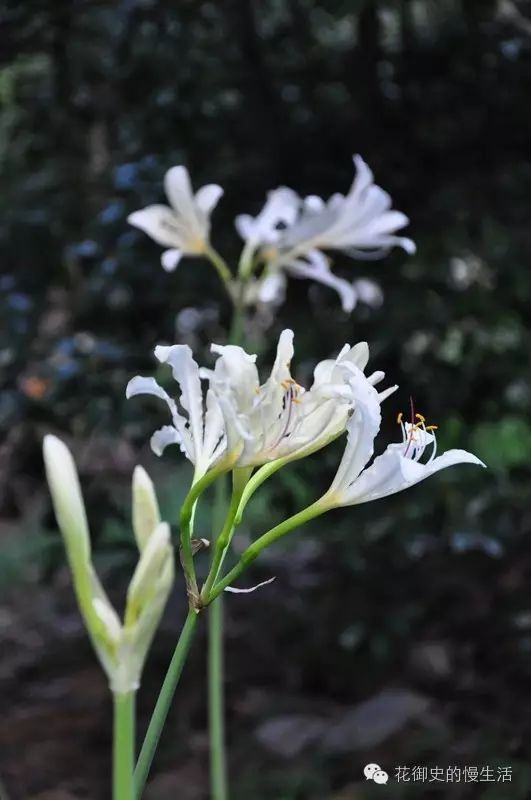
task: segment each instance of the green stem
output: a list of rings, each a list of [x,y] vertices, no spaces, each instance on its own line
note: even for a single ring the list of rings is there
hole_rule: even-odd
[[[220,254],[211,246],[206,251],[206,255],[217,271],[219,276],[228,289],[231,284],[233,276],[227,264]]]
[[[188,654],[196,626],[198,614],[194,609],[190,609],[182,630],[154,709],[134,773],[135,797],[140,800],[149,772],[158,742],[167,717],[170,706]],[[132,793],[127,800],[133,797]]]
[[[209,616],[210,631],[209,636],[209,679],[208,683],[209,695],[209,710],[211,789],[212,800],[228,800],[228,785],[226,755],[225,728],[224,679],[224,664],[223,641],[224,630],[223,619],[223,598],[219,597],[211,606]]]
[[[220,581],[214,587],[210,593],[207,601],[211,602],[221,595],[225,589],[233,583],[259,555],[261,551],[288,533],[329,510],[331,506],[323,504],[322,499],[287,519],[261,536],[246,549],[233,569]]]
[[[223,607],[223,597],[221,596],[211,605],[209,616],[208,673],[209,723],[211,800],[228,800],[228,782],[227,778],[224,709]],[[213,511],[212,528],[212,538],[214,542],[223,515],[226,502],[226,482],[220,478],[217,485]],[[216,540],[213,557],[213,561],[210,575],[216,569],[215,565],[220,549]]]
[[[198,593],[191,541],[194,515],[197,502],[200,496],[210,485],[217,478],[230,467],[220,463],[216,468],[209,471],[199,480],[193,484],[181,508],[180,517],[180,535],[182,560],[189,598],[191,605],[197,600]]]
[[[205,600],[208,596],[217,579],[230,543],[235,527],[236,514],[239,508],[242,496],[252,468],[240,468],[233,471],[233,489],[229,507],[222,530],[217,536],[213,550],[210,570],[201,591],[201,601]],[[215,505],[215,512],[213,522],[213,539],[218,531],[214,530],[217,516],[222,514],[225,500],[223,495],[223,503],[216,496]]]
[[[113,800],[133,800],[134,794],[134,785],[133,778],[135,751],[135,692],[131,692],[124,694],[113,694],[114,709],[113,760]]]

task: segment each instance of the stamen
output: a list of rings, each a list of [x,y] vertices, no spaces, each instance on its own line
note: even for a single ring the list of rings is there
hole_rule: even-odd
[[[420,423],[425,423],[426,419],[422,414],[418,413],[416,413],[415,416],[416,419],[420,421]]]
[[[426,431],[431,431],[438,430],[439,425],[430,425],[425,427]]]
[[[396,420],[397,424],[402,424],[403,416],[403,412],[399,412]]]

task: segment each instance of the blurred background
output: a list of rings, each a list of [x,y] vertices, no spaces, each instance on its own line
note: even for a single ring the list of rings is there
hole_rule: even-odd
[[[231,311],[210,265],[188,259],[170,276],[159,267],[160,248],[126,224],[127,213],[162,198],[162,177],[173,164],[187,164],[195,183],[220,182],[226,193],[213,217],[213,242],[233,262],[241,246],[232,223],[236,213],[259,211],[267,190],[284,183],[303,193],[346,191],[352,178],[351,153],[360,152],[412,222],[407,232],[419,244],[416,257],[397,251],[381,262],[335,260],[338,274],[375,281],[382,294],[345,315],[332,291],[299,280],[290,283],[287,301],[269,327],[260,327],[261,363],[269,365],[279,331],[288,325],[296,331],[296,378],[305,383],[316,361],[337,352],[345,341],[369,340],[373,369],[384,369],[401,390],[386,402],[380,449],[397,436],[396,417],[413,395],[416,408],[439,426],[441,448],[464,446],[487,462],[488,472],[462,466],[387,500],[330,515],[286,539],[255,564],[247,582],[278,576],[258,594],[227,598],[227,691],[231,800],[365,800],[373,797],[528,799],[531,789],[531,636],[530,384],[531,4],[504,0],[224,0],[223,4],[196,0],[35,0],[31,3],[0,0],[0,106],[0,317],[0,795],[3,800],[73,800],[108,796],[111,710],[106,684],[81,625],[43,478],[40,446],[45,431],[63,436],[76,454],[88,503],[97,567],[118,606],[136,559],[128,512],[131,471],[138,460],[154,475],[166,517],[174,521],[191,473],[176,447],[159,460],[148,450],[149,435],[167,419],[157,403],[124,400],[124,388],[131,375],[155,373],[152,350],[157,342],[189,342],[205,362],[209,341],[225,341]],[[204,631],[187,666],[145,798],[204,800],[208,797]],[[236,541],[237,547],[318,496],[329,481],[340,453],[340,445],[281,472],[258,495]],[[361,778],[367,762],[377,762],[393,776],[397,766],[475,766],[512,767],[512,782],[368,784]],[[144,729],[186,609],[184,589],[178,584],[148,663],[139,700],[139,728]],[[203,503],[197,528],[208,532],[208,508]]]

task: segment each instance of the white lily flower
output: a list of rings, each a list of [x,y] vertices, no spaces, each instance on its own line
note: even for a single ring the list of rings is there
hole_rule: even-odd
[[[210,216],[223,193],[223,189],[218,184],[209,184],[201,187],[194,195],[188,171],[185,166],[175,166],[166,173],[164,181],[165,189],[170,205],[154,204],[128,215],[128,222],[146,233],[159,244],[167,248],[162,254],[161,259],[162,266],[167,271],[174,271],[184,255],[196,256],[205,254],[209,246],[210,224]]]
[[[151,446],[154,452],[160,456],[169,444],[178,444],[181,450],[194,466],[194,483],[225,456],[229,458],[238,450],[240,438],[233,424],[225,424],[219,403],[213,391],[209,388],[203,398],[199,368],[192,355],[191,349],[186,345],[156,346],[155,355],[159,362],[171,366],[173,375],[180,388],[178,403],[160,386],[154,378],[137,376],[130,380],[126,389],[126,398],[142,394],[152,395],[165,401],[170,411],[172,424],[164,426],[155,432],[151,438]],[[181,413],[179,406],[185,413]]]
[[[236,218],[237,230],[246,242],[245,251],[248,259],[259,249],[261,260],[267,265],[249,300],[279,305],[283,300],[288,276],[317,281],[338,291],[344,312],[351,312],[367,287],[367,282],[352,283],[337,276],[330,270],[330,263],[322,251],[340,250],[355,258],[369,259],[382,257],[394,246],[400,246],[410,254],[416,251],[414,241],[395,233],[409,223],[407,216],[393,209],[390,195],[374,183],[373,174],[360,155],[355,155],[354,160],[357,172],[350,190],[346,196],[336,193],[326,202],[314,194],[302,200],[291,190],[283,187],[269,193],[264,209],[255,217],[242,215]]]
[[[381,416],[379,395],[354,367],[352,371],[352,387],[356,397],[354,412],[348,424],[348,438],[347,445],[336,475],[329,490],[318,503],[329,508],[354,505],[382,498],[408,488],[441,470],[460,463],[468,463],[485,466],[477,457],[467,451],[456,449],[448,451],[436,458],[436,426],[426,426],[424,417],[418,413],[412,423],[403,423],[401,414],[398,419],[402,428],[402,442],[389,445],[383,454],[375,458],[372,464],[366,467],[374,452],[374,441],[380,427]],[[426,452],[431,450],[429,458],[423,462]]]
[[[233,424],[241,438],[242,448],[236,466],[256,466],[280,459],[291,460],[300,458],[322,448],[344,431],[353,406],[353,396],[348,378],[353,367],[363,372],[368,360],[368,345],[361,343],[352,348],[347,344],[335,360],[327,359],[316,366],[313,385],[307,391],[294,381],[290,372],[290,365],[293,354],[293,331],[284,329],[279,339],[276,358],[269,379],[261,386],[255,363],[256,356],[247,354],[241,347],[212,345],[212,350],[220,356],[214,369],[203,372],[216,396],[227,424]],[[370,386],[381,381],[385,374],[378,372],[367,378],[363,376]],[[382,400],[397,388],[392,387],[378,396]]]
[[[390,195],[374,183],[373,173],[361,157],[357,155],[353,157],[357,172],[349,193],[345,196],[336,192],[327,202],[316,196],[310,196],[305,199],[302,212],[295,223],[284,231],[278,242],[279,260],[288,264],[293,257],[305,256],[312,250],[341,250],[354,257],[364,258],[384,255],[394,246],[399,246],[412,255],[417,248],[411,239],[395,235],[397,231],[410,222],[405,214],[391,209],[392,201]]]

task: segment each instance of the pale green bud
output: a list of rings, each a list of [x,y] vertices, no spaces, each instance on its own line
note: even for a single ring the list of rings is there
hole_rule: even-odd
[[[139,550],[143,551],[151,535],[160,522],[160,513],[153,483],[147,473],[141,466],[137,466],[134,471],[132,487],[133,493],[133,527],[135,536]]]
[[[63,442],[53,435],[46,435],[44,439],[43,453],[47,477],[57,521],[64,538],[72,568],[74,572],[89,563],[91,550],[88,526],[83,499],[76,469],[71,453]]]
[[[101,663],[109,678],[111,690],[116,693],[126,693],[138,689],[142,669],[150,644],[160,620],[174,579],[174,566],[169,525],[161,523],[153,484],[142,468],[136,468],[133,478],[133,524],[140,553],[139,561],[128,590],[125,623],[121,622],[98,579],[92,565],[89,530],[76,467],[68,448],[56,437],[49,435],[44,438],[43,450],[46,472],[58,524],[64,539],[78,602],[89,634]]]
[[[160,523],[153,531],[141,555],[128,588],[126,614],[126,625],[135,620],[159,588],[160,578],[167,560],[173,558],[170,540],[170,530],[167,523]]]

